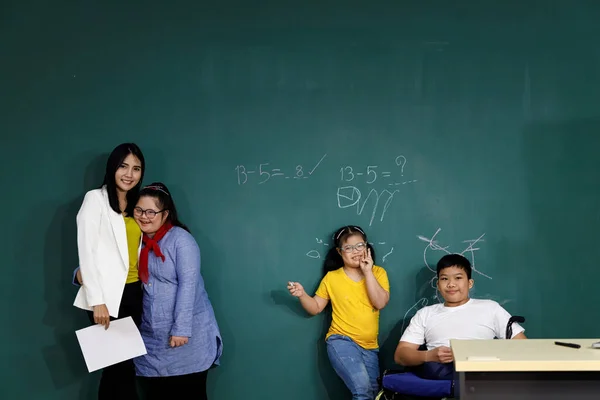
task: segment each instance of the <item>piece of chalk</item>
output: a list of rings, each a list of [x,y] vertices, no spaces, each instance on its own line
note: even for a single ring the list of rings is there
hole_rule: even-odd
[[[469,361],[497,361],[501,360],[497,357],[493,356],[471,356],[467,357],[468,362]]]

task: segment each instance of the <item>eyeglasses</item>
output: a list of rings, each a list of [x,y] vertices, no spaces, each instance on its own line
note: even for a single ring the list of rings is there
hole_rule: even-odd
[[[364,250],[367,246],[367,244],[363,242],[361,242],[354,245],[345,245],[341,247],[341,250],[346,253],[350,253],[354,251],[355,250],[359,252]]]
[[[134,215],[138,217],[140,217],[144,215],[145,214],[147,218],[152,219],[156,216],[156,214],[164,212],[164,210],[159,211],[155,211],[151,209],[145,210],[139,207],[135,207],[134,210]]]

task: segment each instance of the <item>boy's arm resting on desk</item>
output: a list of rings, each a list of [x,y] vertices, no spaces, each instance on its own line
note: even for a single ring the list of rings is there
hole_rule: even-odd
[[[427,362],[449,363],[453,361],[453,355],[451,349],[445,346],[438,347],[434,349],[425,351],[419,349],[421,345],[404,341],[400,341],[396,349],[394,357],[395,362],[404,366],[417,366]]]
[[[517,322],[512,323],[512,334],[510,338],[506,337],[506,330],[507,324],[511,318],[511,314],[499,304],[497,303],[493,310],[495,322],[496,337],[504,339],[527,339],[524,333],[525,329]]]
[[[405,366],[415,366],[423,364],[427,361],[427,351],[423,351],[419,350],[420,345],[408,342],[400,341],[395,351],[394,357],[394,361],[398,364]]]
[[[527,339],[526,335],[522,332],[521,332],[516,335],[511,338],[513,339]]]
[[[403,333],[395,352],[394,357],[395,362],[404,366],[416,366],[424,363],[428,361],[436,361],[434,358],[432,353],[436,351],[437,349],[426,351],[419,350],[422,344],[426,342],[425,333],[425,329],[426,313],[425,309],[421,309],[412,317],[408,326]]]

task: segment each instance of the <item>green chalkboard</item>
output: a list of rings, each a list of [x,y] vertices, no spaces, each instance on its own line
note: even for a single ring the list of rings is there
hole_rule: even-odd
[[[87,325],[85,314],[71,306],[77,289],[69,283],[76,261],[75,216],[85,192],[101,183],[106,154],[118,143],[132,140],[141,146],[147,161],[146,183],[161,179],[171,188],[184,222],[189,225],[202,251],[202,271],[224,338],[223,364],[209,374],[210,398],[224,400],[253,399],[346,399],[350,396],[329,365],[323,341],[329,316],[307,317],[285,288],[289,280],[299,281],[312,291],[320,283],[322,259],[336,227],[354,223],[364,227],[391,282],[391,300],[380,316],[381,368],[393,367],[393,351],[409,317],[420,307],[436,302],[434,263],[446,252],[461,252],[474,261],[474,297],[495,299],[513,313],[525,316],[529,337],[595,337],[600,329],[592,307],[596,303],[600,174],[597,166],[600,128],[599,26],[600,4],[574,0],[546,9],[529,2],[502,7],[495,2],[324,2],[314,5],[284,1],[251,4],[241,1],[218,5],[190,1],[99,4],[12,2],[3,13],[0,99],[3,243],[1,398],[11,399],[94,399],[98,373],[88,374],[73,331]]]

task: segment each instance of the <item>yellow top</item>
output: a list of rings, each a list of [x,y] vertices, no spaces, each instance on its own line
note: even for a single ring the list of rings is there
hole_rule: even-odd
[[[129,263],[128,275],[127,276],[126,283],[133,283],[139,281],[138,270],[138,251],[141,238],[141,230],[138,225],[133,218],[129,217],[124,217],[126,229],[128,247]]]
[[[378,349],[379,312],[371,303],[368,297],[365,278],[357,282],[348,277],[343,268],[326,273],[315,294],[324,299],[330,300],[332,307],[332,322],[326,337],[336,334],[347,336],[364,349]],[[373,265],[373,274],[382,288],[389,292],[389,282],[387,274],[383,268]]]
[[[486,340],[451,340],[450,343],[454,359],[456,371],[461,372],[477,372],[536,371],[600,371],[600,349],[592,348],[593,343],[600,341],[600,338],[588,339],[567,338],[565,339],[526,339],[500,340],[496,339]],[[555,345],[555,341],[579,344],[579,349]]]

